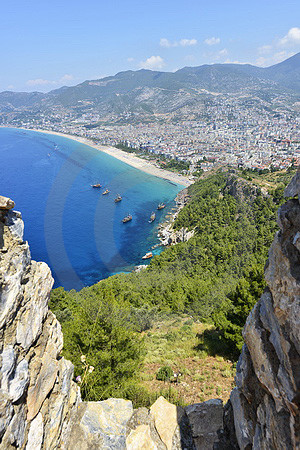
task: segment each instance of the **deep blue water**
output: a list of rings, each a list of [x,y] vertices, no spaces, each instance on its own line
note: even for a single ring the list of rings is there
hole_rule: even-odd
[[[64,137],[9,128],[0,128],[0,194],[12,198],[16,203],[15,209],[21,211],[25,224],[24,239],[28,240],[33,259],[47,262],[51,269],[55,280],[55,286],[63,286],[67,289],[78,289],[96,282],[114,273],[132,270],[133,266],[142,263],[141,257],[157,242],[157,226],[174,204],[174,198],[183,187],[147,174],[93,148]],[[132,214],[134,220],[124,225],[121,220],[128,213]],[[157,220],[152,224],[147,223],[152,211],[156,212]],[[163,211],[156,211],[157,204],[162,201],[168,205]],[[99,182],[103,185],[100,190],[91,188],[91,184]],[[124,199],[119,203],[114,203],[114,198],[119,193]],[[106,187],[111,191],[108,195],[101,195]]]

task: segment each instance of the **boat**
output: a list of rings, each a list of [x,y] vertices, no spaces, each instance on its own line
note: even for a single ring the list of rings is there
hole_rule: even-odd
[[[150,217],[150,220],[147,222],[151,223],[155,220],[156,216],[156,215],[153,211]]]
[[[103,195],[105,195],[109,193],[110,192],[107,188],[102,194]]]
[[[151,252],[149,252],[145,254],[142,258],[144,260],[148,259],[152,257],[153,257],[153,253]]]
[[[101,188],[101,184],[100,183],[97,183],[90,186],[93,188]]]
[[[159,203],[158,208],[157,206],[157,210],[159,210],[164,209],[166,205],[163,203]]]
[[[123,218],[122,221],[124,223],[126,223],[132,220],[132,215],[129,214]]]
[[[116,198],[114,200],[115,203],[120,202],[122,199],[122,197],[119,193]]]

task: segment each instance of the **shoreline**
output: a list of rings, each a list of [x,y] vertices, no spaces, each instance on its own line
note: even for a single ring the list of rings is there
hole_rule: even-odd
[[[166,180],[182,186],[187,187],[193,183],[189,178],[177,174],[157,167],[151,162],[143,159],[114,147],[110,147],[94,143],[93,141],[87,138],[48,130],[17,127],[1,126],[1,128],[12,128],[53,135],[64,137],[89,146],[97,150],[107,154],[137,169],[149,174]]]

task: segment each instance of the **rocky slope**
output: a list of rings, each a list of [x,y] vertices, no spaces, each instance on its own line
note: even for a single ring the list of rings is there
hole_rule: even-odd
[[[245,344],[237,366],[236,381],[237,387],[232,391],[231,398],[234,426],[229,419],[225,419],[226,428],[231,429],[231,436],[236,435],[239,448],[244,449],[252,448],[259,449],[293,449],[300,448],[300,417],[299,413],[300,399],[300,205],[298,200],[291,199],[281,207],[278,214],[278,222],[280,229],[276,236],[269,252],[269,257],[265,270],[265,277],[268,286],[260,300],[253,309],[247,320],[243,333]],[[300,194],[300,173],[298,172],[284,192],[287,197],[293,197]]]
[[[60,356],[63,340],[60,324],[48,308],[48,301],[53,282],[49,267],[44,263],[31,260],[28,243],[23,241],[23,224],[20,213],[12,211],[14,205],[12,201],[0,197],[0,343],[1,365],[0,414],[0,430],[1,448],[14,448],[39,449],[42,443],[44,448],[56,448],[59,443],[63,441],[68,433],[70,422],[80,399],[80,392],[76,384],[72,381],[73,365]]]
[[[224,409],[220,399],[188,406],[184,409],[172,405],[160,397],[150,409],[142,408],[134,410],[130,401],[119,399],[110,399],[99,402],[81,402],[79,388],[73,381],[73,365],[60,356],[63,340],[60,325],[48,307],[48,300],[53,281],[48,265],[31,260],[28,244],[23,241],[23,224],[20,213],[12,211],[14,204],[11,200],[0,197],[0,398],[0,448],[7,449],[20,448],[29,450],[50,449],[156,449],[160,450],[191,449],[295,449],[300,448],[300,260],[300,205],[298,200],[292,199],[280,208],[278,219],[280,230],[273,242],[265,272],[268,287],[249,316],[244,331],[245,344],[237,366],[236,387],[232,392],[230,400]],[[300,194],[300,174],[298,173],[286,190],[286,196],[293,197]]]

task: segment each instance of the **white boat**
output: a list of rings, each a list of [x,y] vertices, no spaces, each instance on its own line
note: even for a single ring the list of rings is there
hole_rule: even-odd
[[[149,252],[145,254],[142,258],[144,260],[148,259],[152,257],[153,257],[153,253],[151,252]]]

